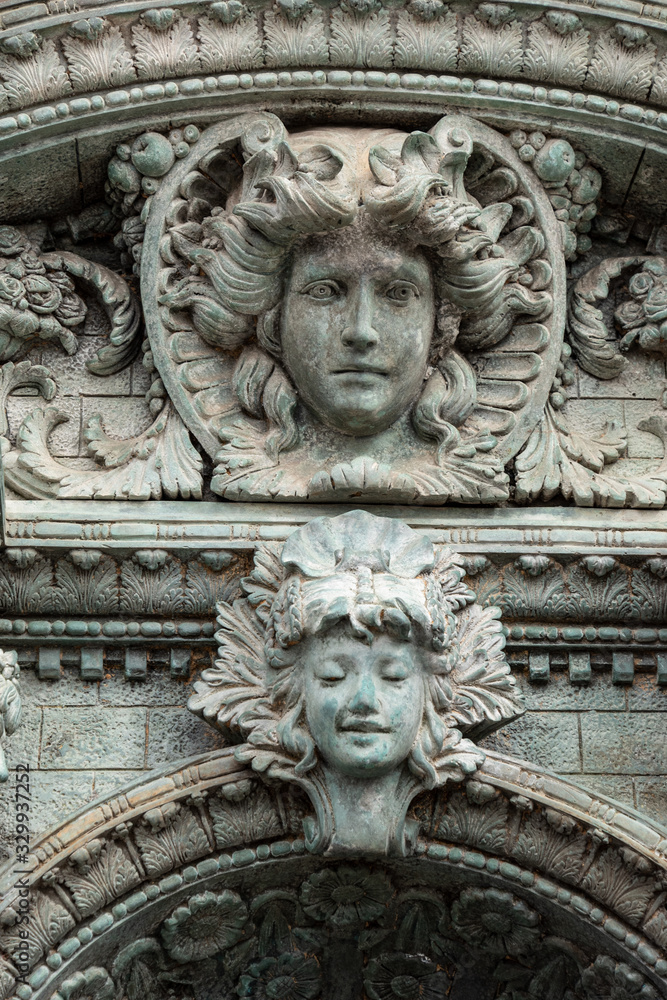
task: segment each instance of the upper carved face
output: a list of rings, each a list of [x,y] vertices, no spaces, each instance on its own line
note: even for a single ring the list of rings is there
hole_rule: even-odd
[[[305,640],[300,656],[307,724],[326,765],[352,777],[372,777],[395,770],[406,760],[417,738],[424,711],[424,687],[422,657],[419,647],[412,643],[398,640],[384,633],[375,637],[371,645],[354,636],[348,626],[338,626],[327,633]]]
[[[303,401],[320,421],[348,435],[361,436],[376,434],[391,426],[412,405],[423,384],[435,320],[435,305],[430,267],[423,253],[381,238],[372,226],[356,224],[345,231],[306,241],[295,253],[288,279],[281,320],[281,341],[284,362]]]

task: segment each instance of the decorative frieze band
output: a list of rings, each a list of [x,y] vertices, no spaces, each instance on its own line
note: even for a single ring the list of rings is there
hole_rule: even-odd
[[[667,65],[662,52],[661,16],[651,17],[659,8],[636,4],[616,11],[582,8],[581,16],[567,5],[518,10],[505,3],[479,3],[456,13],[440,0],[435,4],[415,0],[398,9],[388,9],[378,0],[355,0],[325,9],[310,2],[281,1],[250,10],[244,3],[199,5],[176,2],[170,7],[156,8],[134,3],[97,13],[86,4],[85,12],[67,0],[66,10],[56,12],[39,3],[23,8],[30,20],[20,20],[20,9],[4,13],[0,42],[0,108],[19,110],[47,100],[67,99],[99,89],[104,92],[125,85],[140,91],[142,82],[184,77],[202,72],[201,89],[216,89],[216,73],[328,66],[378,70],[419,68],[431,71],[516,78],[585,88],[631,100],[647,100],[661,106],[667,91]],[[179,85],[168,84],[174,96]]]

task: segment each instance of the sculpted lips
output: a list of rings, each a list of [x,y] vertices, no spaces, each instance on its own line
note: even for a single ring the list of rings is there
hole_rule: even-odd
[[[339,725],[339,730],[346,732],[375,733],[390,733],[391,729],[384,726],[379,722],[369,719],[360,719],[358,720],[350,720]]]
[[[332,374],[337,375],[372,375],[384,377],[388,377],[389,373],[385,370],[369,366],[357,365],[359,366],[351,366],[341,369],[333,370]]]

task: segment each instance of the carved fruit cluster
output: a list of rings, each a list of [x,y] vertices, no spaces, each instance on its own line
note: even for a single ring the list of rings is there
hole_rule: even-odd
[[[537,131],[528,134],[522,130],[515,130],[510,135],[510,141],[521,159],[530,163],[538,176],[543,183],[563,232],[563,242],[566,259],[573,260],[591,248],[590,232],[593,219],[597,213],[596,200],[600,193],[602,182],[601,174],[588,162],[584,153],[575,151],[565,139],[547,139],[544,133]]]
[[[108,179],[105,185],[105,194],[118,214],[126,217],[114,241],[121,254],[121,262],[138,275],[146,219],[151,197],[159,188],[161,179],[170,171],[176,160],[184,158],[199,137],[199,129],[192,124],[173,130],[166,136],[155,132],[142,133],[132,144],[124,143],[119,145],[107,168]]]

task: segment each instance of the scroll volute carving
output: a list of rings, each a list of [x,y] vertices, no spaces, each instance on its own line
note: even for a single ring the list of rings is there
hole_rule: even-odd
[[[239,499],[342,499],[353,496],[369,500],[496,502],[509,495],[504,464],[526,440],[547,398],[561,352],[564,302],[564,261],[560,228],[541,185],[507,138],[465,117],[445,117],[429,133],[357,128],[322,128],[289,135],[277,117],[264,113],[210,128],[170,172],[152,199],[142,250],[142,294],[154,361],[180,414],[214,459],[213,489],[224,497]]]
[[[292,534],[283,547],[260,546],[242,599],[219,605],[219,658],[196,684],[188,707],[213,723],[248,740],[236,749],[236,757],[270,779],[295,783],[309,795],[316,817],[304,821],[307,846],[312,852],[409,854],[417,825],[405,817],[416,794],[474,773],[484,761],[484,754],[464,733],[475,736],[520,714],[523,706],[503,654],[504,640],[496,609],[481,609],[462,580],[464,570],[449,550],[436,551],[429,540],[400,522],[357,511],[332,518],[317,518]]]

